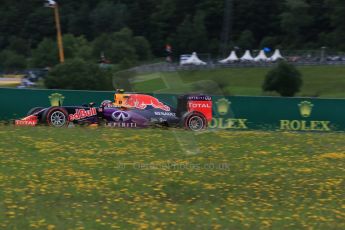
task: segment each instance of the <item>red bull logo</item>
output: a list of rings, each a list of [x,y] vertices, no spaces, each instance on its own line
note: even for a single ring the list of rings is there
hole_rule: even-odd
[[[153,108],[160,109],[166,111],[170,111],[170,107],[166,105],[165,105],[156,98],[148,95],[134,94],[133,94],[129,96],[124,105],[129,107],[141,109],[146,109],[148,105],[149,106],[152,106]]]
[[[97,112],[95,108],[91,108],[90,110],[80,109],[76,109],[76,110],[75,114],[71,114],[69,115],[69,119],[70,121],[79,120],[89,117],[91,117],[97,115]]]

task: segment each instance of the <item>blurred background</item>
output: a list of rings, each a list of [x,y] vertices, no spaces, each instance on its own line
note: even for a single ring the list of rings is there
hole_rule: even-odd
[[[344,83],[336,77],[342,77],[345,71],[337,66],[337,76],[332,75],[333,70],[328,69],[330,65],[341,66],[345,64],[345,6],[342,0],[286,0],[282,1],[268,0],[249,0],[245,1],[235,0],[146,0],[134,1],[86,0],[82,1],[2,0],[0,6],[0,86],[110,90],[115,87],[109,83],[116,73],[122,70],[133,69],[139,74],[146,73],[198,70],[216,70],[230,68],[232,70],[222,70],[220,76],[233,75],[232,71],[237,68],[248,68],[257,73],[256,68],[264,69],[262,74],[258,73],[258,78],[262,80],[269,68],[273,67],[278,59],[269,60],[278,49],[281,59],[298,66],[326,66],[316,73],[331,74],[330,78],[336,78],[337,83]],[[184,61],[191,57],[194,51],[201,63],[190,62],[185,65]],[[55,78],[64,76],[75,84],[63,83]],[[247,49],[254,60],[241,59]],[[228,58],[232,50],[238,59],[219,62]],[[323,93],[319,88],[309,95],[317,96]],[[267,59],[254,59],[259,56],[261,50]],[[308,77],[309,72],[301,67],[300,72]],[[235,90],[235,94],[253,94],[250,92],[239,92]],[[63,50],[63,62],[58,47]],[[45,76],[50,76],[51,80],[44,80]],[[58,42],[61,35],[61,45]]]

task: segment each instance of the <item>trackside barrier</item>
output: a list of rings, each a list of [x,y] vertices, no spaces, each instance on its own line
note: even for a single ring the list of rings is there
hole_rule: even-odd
[[[87,104],[90,102],[101,103],[102,101],[107,99],[112,100],[113,98],[113,92],[97,91],[89,91],[55,90],[40,90],[20,89],[0,88],[0,120],[6,120],[10,119],[19,118],[26,115],[29,110],[34,107],[47,107],[51,106],[51,99],[55,103],[60,99],[63,105],[78,105]]]
[[[213,119],[209,127],[215,129],[243,130],[262,129],[294,131],[317,131],[321,132],[340,131],[345,131],[345,99],[332,99],[298,98],[264,97],[249,97],[235,96],[229,97],[217,96],[213,96]],[[86,104],[90,102],[100,103],[104,100],[113,100],[113,96],[114,92],[108,91],[83,91],[61,90],[40,90],[18,89],[2,88],[0,91],[0,121],[23,117],[32,107],[47,107],[62,104],[66,106],[71,105],[79,105]],[[176,95],[162,94],[155,95],[155,97],[167,104],[172,106],[176,106]]]

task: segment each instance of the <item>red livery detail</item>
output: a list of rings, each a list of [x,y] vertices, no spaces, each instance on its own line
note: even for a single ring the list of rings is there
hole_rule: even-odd
[[[205,117],[207,121],[211,121],[212,119],[212,102],[211,100],[209,101],[189,101],[187,105],[188,112],[193,112],[193,111],[202,113]]]
[[[80,109],[76,109],[76,110],[75,114],[71,114],[69,115],[69,119],[70,121],[79,120],[90,117],[97,115],[97,112],[95,108],[91,108],[90,110]]]
[[[18,126],[36,126],[38,122],[37,116],[31,115],[26,117],[21,120],[15,120],[15,125]]]
[[[28,121],[16,120],[15,123],[16,126],[35,126],[37,125],[37,121]]]
[[[127,100],[126,99],[125,106],[126,106],[134,108],[143,109],[147,108],[147,106],[151,106],[154,108],[161,109],[165,111],[170,111],[170,107],[166,105],[165,105],[156,98],[152,96],[148,95],[138,94],[131,94]]]

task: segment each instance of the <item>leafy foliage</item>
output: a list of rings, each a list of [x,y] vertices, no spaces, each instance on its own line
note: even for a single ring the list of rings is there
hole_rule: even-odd
[[[156,56],[163,56],[165,43],[171,43],[175,55],[192,51],[218,53],[225,9],[224,0],[192,0],[188,1],[178,0],[149,0],[133,1],[125,0],[121,1],[99,0],[71,1],[59,0],[62,30],[63,34],[72,35],[78,38],[83,35],[84,41],[76,41],[83,43],[81,50],[84,54],[75,53],[75,49],[66,44],[67,58],[81,57],[86,60],[98,60],[101,52],[105,52],[106,57],[118,65],[126,59],[132,63],[150,58],[152,54]],[[345,50],[343,39],[345,35],[345,6],[342,0],[287,0],[283,1],[267,0],[263,1],[251,0],[244,1],[233,0],[230,25],[231,29],[229,48],[236,46],[245,49],[266,46],[292,49],[319,48],[326,45],[329,49]],[[0,50],[8,49],[29,59],[35,59],[30,64],[34,67],[56,64],[56,57],[43,60],[35,51],[44,50],[57,56],[57,51],[51,44],[47,44],[48,40],[56,42],[56,34],[53,10],[43,7],[42,1],[27,1],[21,0],[15,1],[3,0],[0,6]],[[48,45],[54,50],[47,51]],[[124,35],[120,39],[117,33]],[[45,49],[40,46],[43,41]],[[69,37],[67,42],[73,38]]]
[[[255,39],[253,33],[249,30],[244,30],[241,34],[238,40],[238,45],[244,49],[253,49],[255,46]]]
[[[47,38],[45,38],[38,46],[34,51],[33,49],[32,59],[31,61],[33,66],[38,67],[42,67],[53,66],[57,64],[58,64],[58,57],[57,55],[58,51],[56,43],[51,39]]]
[[[9,50],[5,50],[0,53],[0,63],[2,63],[1,69],[0,70],[8,71],[12,71],[21,70],[25,69],[26,65],[26,60],[24,56],[16,53],[16,52]]]
[[[71,59],[62,64],[57,65],[50,71],[48,76],[45,80],[45,84],[47,88],[56,89],[68,89],[91,90],[112,90],[112,85],[111,80],[112,74],[111,70],[106,69],[102,69],[97,65],[92,63],[86,62],[80,59]]]
[[[93,45],[93,56],[98,56],[98,57],[102,54],[113,63],[120,63],[125,60],[129,60],[132,64],[140,60],[147,60],[152,56],[149,42],[143,37],[139,36],[135,37],[130,29],[124,28],[117,32],[110,34],[103,34],[94,40]]]
[[[41,42],[39,43],[37,48],[33,52],[32,56],[31,65],[37,67],[52,67],[58,63],[58,50],[57,45],[55,41],[51,39],[46,38]],[[84,60],[92,60],[92,49],[87,40],[83,36],[77,37],[70,34],[65,34],[63,37],[63,42],[65,58],[67,59],[80,58]]]
[[[281,96],[291,97],[293,96],[298,92],[299,92],[302,85],[303,84],[302,77],[300,73],[294,66],[283,61],[278,64],[278,66],[273,68],[266,76],[265,81],[263,85],[263,90],[266,91],[274,91],[278,92]]]
[[[113,2],[109,1],[100,1],[100,2],[95,9],[91,12],[90,17],[91,24],[92,30],[94,34],[105,33],[110,33],[114,31],[120,30],[122,28],[126,25],[127,17],[128,17],[127,6],[124,4],[120,3],[114,4]]]

